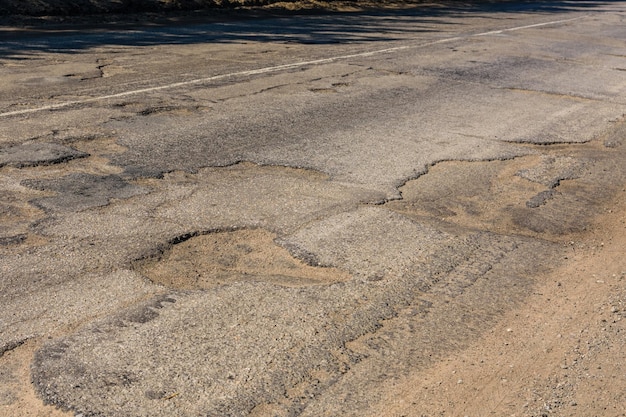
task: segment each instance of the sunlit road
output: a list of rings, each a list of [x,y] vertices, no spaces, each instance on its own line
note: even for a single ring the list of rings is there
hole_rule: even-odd
[[[425,8],[376,13],[339,14],[134,28],[2,30],[0,59],[0,367],[14,370],[0,376],[0,405],[12,415],[50,415],[44,401],[83,416],[363,416],[382,400],[380,387],[425,368],[480,337],[500,315],[523,302],[544,272],[561,264],[563,244],[584,233],[597,211],[626,181],[623,119],[626,112],[626,2],[512,4],[479,8]]]

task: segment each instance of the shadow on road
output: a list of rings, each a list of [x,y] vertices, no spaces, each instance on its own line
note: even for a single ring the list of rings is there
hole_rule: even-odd
[[[23,59],[34,53],[44,52],[76,53],[91,48],[105,46],[145,46],[171,44],[271,42],[311,44],[334,44],[401,40],[403,32],[432,32],[436,25],[459,25],[448,19],[466,16],[479,17],[484,13],[502,12],[553,13],[580,10],[618,2],[613,0],[590,1],[511,1],[451,2],[444,6],[420,6],[398,10],[372,10],[348,13],[320,13],[303,15],[297,12],[263,13],[248,11],[241,14],[229,15],[222,21],[215,21],[215,15],[204,18],[195,16],[190,20],[188,16],[165,18],[158,23],[142,21],[137,16],[122,18],[119,22],[102,25],[95,16],[86,17],[82,25],[40,26],[19,29],[0,26],[0,59]]]

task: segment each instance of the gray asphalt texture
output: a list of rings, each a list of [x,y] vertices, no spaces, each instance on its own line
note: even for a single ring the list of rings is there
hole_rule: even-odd
[[[594,3],[579,8],[546,1],[535,9],[510,5],[489,9],[406,11],[361,15],[303,16],[260,21],[100,31],[75,38],[63,33],[12,37],[0,50],[0,184],[4,193],[0,205],[0,357],[30,340],[40,344],[32,364],[32,383],[44,401],[83,416],[358,416],[379,398],[380,386],[434,363],[487,331],[502,313],[524,302],[539,275],[559,265],[570,241],[590,226],[599,207],[626,184],[626,57],[626,2]],[[276,237],[268,251],[287,250],[295,260],[328,273],[327,283],[271,278],[254,271],[254,242],[237,240],[241,230],[262,230]],[[226,283],[193,286],[202,272],[191,269],[196,237],[231,233],[232,259],[220,252],[218,261],[234,274]],[[180,256],[173,284],[156,283],[139,265],[165,266],[183,241],[191,248]],[[243,71],[332,57],[343,57],[247,76]],[[71,101],[75,104],[21,114],[7,113]],[[96,97],[166,85],[170,87],[101,99]],[[249,263],[245,273],[236,269],[237,262]],[[212,75],[238,73],[210,81]],[[333,278],[338,271],[352,278]]]

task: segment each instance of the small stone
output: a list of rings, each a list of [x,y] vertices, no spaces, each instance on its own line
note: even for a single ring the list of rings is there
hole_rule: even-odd
[[[463,384],[463,380],[461,379],[460,378],[457,382],[457,384]]]

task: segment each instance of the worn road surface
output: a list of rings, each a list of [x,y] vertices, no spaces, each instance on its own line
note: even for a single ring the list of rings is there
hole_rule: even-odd
[[[0,28],[0,413],[11,416],[481,416],[625,416],[626,383],[625,357],[626,264],[624,260],[626,201],[626,1],[525,3],[463,8],[438,7],[178,25],[90,29],[66,27]]]

